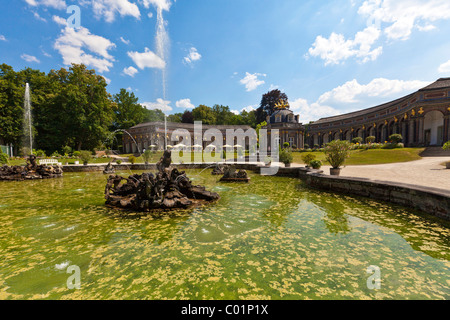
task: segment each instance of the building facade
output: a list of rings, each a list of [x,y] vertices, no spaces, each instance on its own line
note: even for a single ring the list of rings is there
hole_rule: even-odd
[[[271,134],[271,130],[279,130],[279,145],[283,146],[285,143],[289,143],[290,147],[297,149],[297,148],[301,149],[304,148],[304,141],[305,129],[303,125],[299,122],[299,115],[294,115],[293,111],[286,108],[281,108],[275,111],[272,115],[267,117],[267,125],[263,128],[268,130],[268,134]],[[269,139],[269,145],[271,140]]]
[[[163,150],[166,142],[165,135],[167,133],[167,145],[177,146],[181,141],[186,145],[199,148],[204,149],[211,145],[224,146],[230,143],[233,147],[238,143],[244,143],[243,148],[248,148],[250,141],[247,137],[244,142],[240,142],[238,138],[234,137],[233,141],[226,141],[227,131],[246,133],[252,127],[245,125],[201,125],[201,137],[196,137],[195,127],[194,124],[177,123],[167,122],[167,125],[163,122],[150,122],[137,125],[129,129],[123,136],[123,151],[126,153],[142,153],[145,149]],[[223,140],[221,144],[217,142],[213,132],[219,133]]]
[[[450,78],[441,78],[428,86],[414,93],[394,101],[371,108],[347,114],[325,118],[309,124],[304,142],[311,147],[322,146],[333,140],[351,140],[356,137],[361,137],[365,140],[368,136],[376,136],[376,142],[382,143],[387,142],[391,134],[402,134],[404,145],[412,147],[419,146],[441,146],[450,139],[450,128],[449,124],[450,112]]]

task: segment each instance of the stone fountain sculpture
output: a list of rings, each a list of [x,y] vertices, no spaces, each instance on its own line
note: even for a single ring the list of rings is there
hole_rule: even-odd
[[[38,165],[36,161],[36,155],[30,155],[27,160],[27,164],[24,166],[6,166],[0,167],[0,180],[20,181],[27,180],[43,179],[54,178],[62,177],[63,173],[61,166],[57,165]]]
[[[163,156],[157,164],[158,173],[144,173],[141,175],[136,174],[126,178],[116,175],[109,175],[105,189],[105,193],[106,205],[117,208],[126,209],[143,212],[149,212],[161,210],[187,209],[203,203],[212,202],[221,198],[217,193],[208,191],[203,186],[193,186],[186,173],[175,168],[171,168],[171,152],[166,150]]]
[[[220,181],[223,182],[249,182],[250,180],[246,171],[247,170],[237,170],[232,166],[228,166],[224,168],[224,173]]]

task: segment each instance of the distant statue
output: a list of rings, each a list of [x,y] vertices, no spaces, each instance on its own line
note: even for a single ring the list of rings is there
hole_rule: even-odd
[[[170,166],[172,162],[171,155],[171,151],[169,150],[165,150],[163,155],[156,165],[157,168],[160,173],[166,172],[165,171],[165,169],[170,167]]]
[[[249,179],[247,171],[242,169],[238,171],[233,167],[229,166],[224,169],[224,173],[222,179],[221,177],[220,181],[225,182],[248,182],[251,180]]]
[[[105,168],[103,172],[105,174],[114,174],[115,172],[115,170],[112,164],[112,162],[109,162],[107,166]]]
[[[212,175],[223,175],[225,173],[224,169],[225,171],[225,166],[218,164],[217,163],[216,168],[215,166],[212,172]]]

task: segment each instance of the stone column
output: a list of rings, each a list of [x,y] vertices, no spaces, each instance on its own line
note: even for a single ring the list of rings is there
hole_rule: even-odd
[[[450,115],[448,115],[444,117],[444,143],[445,143],[450,140]]]
[[[409,126],[408,139],[410,145],[415,143],[414,134],[414,120],[410,120],[407,122],[407,126]]]
[[[418,120],[417,128],[418,132],[418,142],[420,145],[424,145],[425,143],[424,138],[424,117],[420,117]]]

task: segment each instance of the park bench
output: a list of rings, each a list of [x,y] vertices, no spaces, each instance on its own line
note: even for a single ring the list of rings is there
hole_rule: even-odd
[[[42,165],[46,165],[51,166],[56,165],[60,166],[63,164],[57,161],[59,160],[53,159],[41,159],[40,161],[39,159],[39,164]]]

